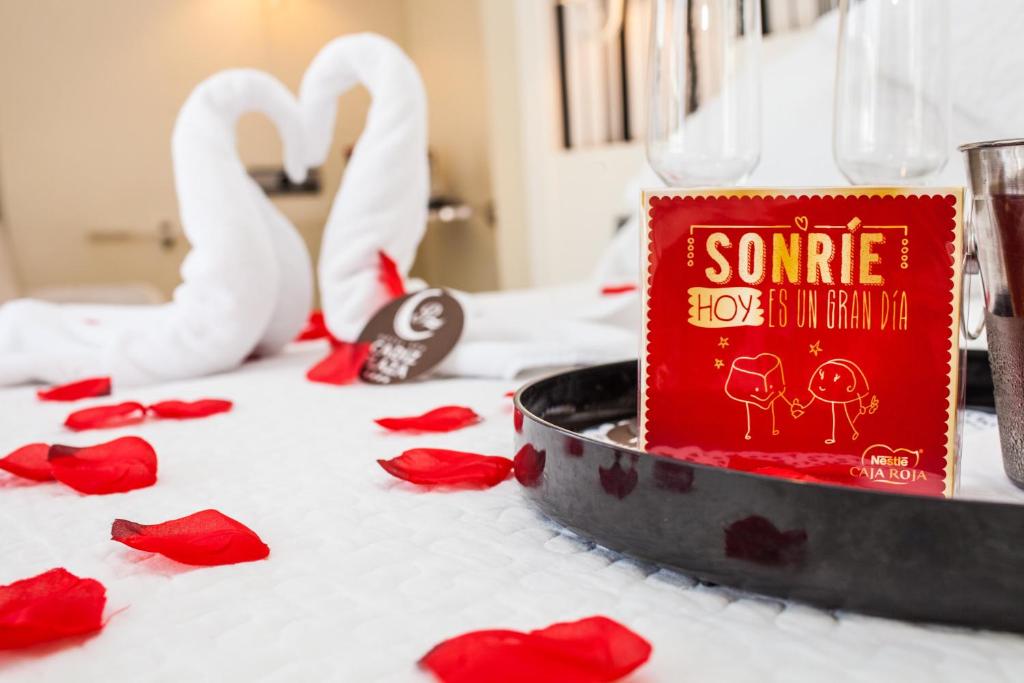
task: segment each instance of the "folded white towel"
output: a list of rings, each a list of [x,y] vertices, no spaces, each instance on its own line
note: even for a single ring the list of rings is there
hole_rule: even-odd
[[[312,286],[309,261],[299,236],[246,172],[235,149],[235,126],[239,117],[250,111],[264,112],[281,131],[287,174],[298,183],[305,175],[303,126],[295,97],[274,78],[255,70],[231,70],[215,75],[197,86],[180,111],[171,143],[182,227],[192,247],[181,268],[183,283],[175,290],[173,303],[152,307],[105,307],[49,304],[36,301],[17,301],[0,308],[0,385],[31,381],[62,382],[90,375],[111,375],[117,385],[131,385],[210,374],[235,367],[256,351],[274,351],[295,336],[309,312]]]
[[[411,266],[425,229],[429,191],[426,96],[417,68],[395,43],[375,34],[357,34],[333,40],[317,54],[302,79],[300,99],[308,142],[306,162],[310,167],[322,164],[330,151],[339,95],[362,83],[373,97],[364,129],[354,149],[324,231],[319,268],[320,291],[326,326],[337,339],[354,341],[370,316],[388,300],[378,278],[378,251],[384,250],[405,274]]]
[[[635,291],[602,296],[600,285],[588,282],[565,286],[478,294],[453,293],[465,309],[465,327],[459,343],[437,369],[441,374],[512,379],[524,372],[542,369],[602,363],[637,357],[638,348],[639,312],[638,295]]]

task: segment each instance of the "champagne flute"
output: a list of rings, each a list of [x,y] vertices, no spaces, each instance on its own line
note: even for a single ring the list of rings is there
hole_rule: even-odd
[[[670,186],[735,185],[749,175],[758,164],[761,146],[760,75],[760,50],[762,33],[760,0],[654,0],[652,20],[648,82],[648,119],[646,145],[647,158],[654,171]]]
[[[950,149],[949,0],[841,0],[839,45],[833,118],[833,156],[840,170],[852,184],[919,184],[941,170],[947,161]]]

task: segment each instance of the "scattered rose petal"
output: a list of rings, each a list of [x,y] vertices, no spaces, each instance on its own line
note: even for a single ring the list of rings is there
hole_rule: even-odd
[[[381,467],[390,474],[398,478],[420,485],[468,485],[486,487],[494,486],[507,478],[513,463],[509,458],[434,448],[418,448],[405,451],[398,457],[388,460],[377,460]]]
[[[0,469],[4,470],[17,476],[35,481],[50,481],[54,479],[48,459],[49,445],[41,443],[36,443],[21,447],[0,460]]]
[[[106,494],[129,491],[150,486],[156,482],[157,466],[156,453],[150,444],[138,437],[124,437],[102,444],[82,448],[60,445],[50,446],[48,458],[54,478],[80,492],[87,494]]]
[[[515,456],[514,461],[514,471],[515,477],[520,484],[527,487],[533,487],[539,484],[546,462],[546,451],[538,450],[531,444],[527,443],[522,446]]]
[[[448,432],[478,423],[482,418],[470,408],[459,406],[444,406],[427,412],[419,416],[379,418],[374,420],[377,424],[386,429],[392,431]]]
[[[468,633],[443,642],[435,647],[420,660],[420,666],[432,672],[444,683],[512,683],[526,681],[530,683],[603,683],[619,680],[645,663],[651,655],[651,645],[643,638],[619,623],[605,617],[595,616],[526,633],[508,630],[487,630]]]
[[[200,418],[230,411],[234,405],[231,401],[218,399],[203,399],[189,402],[177,400],[162,401],[148,406],[148,411],[161,418],[170,419],[189,419]]]
[[[23,648],[71,636],[97,632],[103,627],[102,614],[106,602],[105,587],[96,580],[79,578],[62,568],[57,568],[31,578],[25,579],[0,587],[0,650]]]
[[[516,392],[515,390],[511,390],[506,392],[505,395],[506,398],[512,398],[515,396]]]
[[[638,286],[633,283],[622,283],[624,284],[610,285],[606,285],[602,287],[601,294],[605,296],[611,296],[631,292],[637,290]]]
[[[158,524],[146,525],[122,519],[114,520],[111,531],[111,539],[138,550],[158,553],[184,564],[207,566],[233,564],[265,559],[271,551],[255,532],[239,522],[216,510],[210,509]]]
[[[305,326],[295,339],[296,342],[309,341],[329,338],[330,335],[327,329],[322,311],[316,310],[311,312]]]
[[[350,384],[358,379],[360,372],[370,353],[370,345],[366,343],[357,343],[337,342],[330,354],[307,372],[307,377],[310,381],[338,385]]]
[[[379,256],[379,277],[391,299],[403,296],[406,292],[403,279],[394,260],[389,257],[383,250],[378,252]]]
[[[335,347],[344,343],[335,338],[330,332],[326,325],[325,318],[323,312],[318,310],[310,313],[306,326],[299,334],[294,341],[299,342],[326,339]]]
[[[107,377],[98,377],[78,381],[37,391],[37,397],[43,401],[56,401],[69,402],[86,398],[106,396],[111,395],[111,379]]]
[[[65,426],[72,430],[79,431],[94,429],[113,428],[140,423],[145,419],[146,409],[142,404],[135,402],[127,402],[119,404],[89,408],[71,413],[65,420]]]

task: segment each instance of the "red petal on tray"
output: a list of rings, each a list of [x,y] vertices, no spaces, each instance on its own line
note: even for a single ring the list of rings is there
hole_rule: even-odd
[[[798,468],[782,463],[764,460],[738,455],[734,455],[729,458],[728,467],[747,472],[805,482],[843,484],[841,476],[844,472],[848,474],[849,466],[845,464],[835,468],[829,468],[827,464],[824,469],[826,473],[834,469],[839,476],[833,479],[817,476],[817,472],[823,468],[819,467],[810,467]]]
[[[107,396],[111,394],[111,379],[107,377],[98,377],[78,381],[37,391],[37,397],[43,401],[60,401],[67,402],[94,397]]]
[[[337,342],[328,356],[321,361],[307,372],[307,378],[311,381],[339,385],[349,384],[357,380],[361,370],[370,354],[370,345],[366,343],[357,343]]]
[[[22,648],[71,636],[97,632],[103,627],[102,614],[106,602],[105,587],[96,580],[80,578],[61,568],[56,568],[34,577],[18,581],[0,588],[0,650]]]
[[[129,491],[150,486],[156,482],[157,466],[157,456],[151,445],[140,437],[124,437],[102,444],[82,448],[60,445],[51,446],[48,457],[54,478],[80,492],[87,494],[106,494]]]
[[[322,311],[317,310],[310,313],[306,326],[300,332],[294,340],[298,342],[316,340],[328,338],[330,335],[327,329]]]
[[[391,298],[397,298],[403,296],[406,292],[402,276],[399,271],[396,263],[382,250],[378,252],[379,256],[379,276],[381,281]]]
[[[783,466],[776,467],[776,466],[765,465],[746,470],[753,473],[798,481],[817,483],[833,483],[828,480],[820,478],[811,474],[787,467]]]
[[[234,405],[231,401],[219,399],[203,399],[189,402],[177,400],[162,401],[148,406],[148,411],[161,418],[172,419],[189,419],[200,418],[230,411]]]
[[[637,290],[638,286],[633,283],[622,283],[624,284],[610,285],[606,285],[602,287],[601,294],[605,296],[611,296],[631,292]]]
[[[378,418],[373,421],[385,429],[393,431],[449,432],[481,422],[480,416],[468,407],[456,406],[443,406],[418,416],[406,417],[396,417]]]
[[[48,459],[49,445],[41,443],[36,443],[21,447],[0,460],[0,469],[4,470],[17,476],[35,481],[50,481],[54,479]]]
[[[94,429],[113,428],[140,423],[145,419],[146,409],[142,404],[135,402],[126,402],[119,404],[89,408],[71,413],[65,420],[65,426],[76,431]]]
[[[418,448],[405,451],[398,457],[388,460],[377,460],[381,467],[390,474],[403,480],[422,485],[467,485],[485,487],[491,487],[505,480],[512,467],[512,461],[506,457],[481,455],[473,453],[442,449],[428,448]]]
[[[442,683],[511,683],[525,681],[532,683],[601,683],[619,680],[645,663],[651,654],[652,647],[645,639],[618,623],[605,617],[596,616],[573,622],[556,624],[545,629],[524,633],[507,630],[487,630],[473,632],[442,642],[420,660],[420,666],[433,672]]]
[[[184,564],[207,566],[233,564],[264,559],[269,556],[270,550],[257,534],[246,526],[216,510],[211,509],[195,513],[182,518],[151,525],[146,525],[122,519],[114,520],[111,531],[111,539],[136,549],[161,554]]]

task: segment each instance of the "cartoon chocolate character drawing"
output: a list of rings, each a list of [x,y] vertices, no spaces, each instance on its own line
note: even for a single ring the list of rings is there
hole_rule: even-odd
[[[739,356],[732,362],[725,386],[725,392],[731,399],[744,403],[746,411],[746,427],[745,440],[751,440],[751,406],[771,413],[771,435],[778,435],[774,405],[780,398],[794,411],[793,404],[785,396],[786,385],[781,360],[773,354],[763,353],[756,356]]]
[[[873,395],[865,402],[869,394],[870,388],[863,372],[855,363],[845,359],[832,359],[824,362],[815,369],[810,378],[808,389],[813,396],[808,403],[802,404],[797,400],[792,401],[791,408],[794,417],[798,417],[817,400],[829,404],[831,412],[831,436],[823,441],[827,444],[834,444],[836,440],[836,417],[837,409],[840,405],[852,432],[852,439],[856,440],[860,436],[855,425],[858,418],[866,413],[874,414],[877,410],[879,403],[877,396]]]

